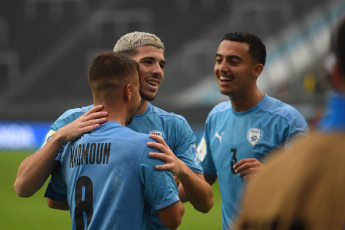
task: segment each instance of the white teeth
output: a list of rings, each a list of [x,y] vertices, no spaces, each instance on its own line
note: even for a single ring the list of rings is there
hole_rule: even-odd
[[[230,81],[231,79],[232,78],[227,78],[223,76],[220,76],[220,80],[224,81],[222,80],[226,81]]]
[[[152,85],[157,86],[157,83],[153,81],[147,81],[147,83]]]

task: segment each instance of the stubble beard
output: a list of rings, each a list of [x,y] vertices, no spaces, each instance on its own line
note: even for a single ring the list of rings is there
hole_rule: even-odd
[[[140,92],[140,95],[143,100],[149,101],[153,101],[155,98],[157,94],[153,95],[155,96],[151,96],[145,95],[145,94]]]

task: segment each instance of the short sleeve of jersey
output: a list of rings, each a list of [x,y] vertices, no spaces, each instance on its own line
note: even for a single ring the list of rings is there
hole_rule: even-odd
[[[198,153],[198,157],[200,161],[204,171],[204,174],[214,175],[217,174],[217,173],[212,157],[211,151],[209,147],[209,134],[208,130],[209,124],[209,116],[206,121],[205,129],[203,135],[203,136],[198,146],[198,150],[197,148]]]
[[[197,152],[196,143],[196,139],[194,134],[192,130],[187,122],[184,118],[179,116],[180,117],[175,124],[175,127],[169,132],[175,132],[170,134],[171,136],[175,136],[176,139],[175,144],[173,151],[178,157],[180,159],[185,162],[188,167],[192,169],[192,171],[202,174],[203,174],[203,170],[200,164],[200,163]]]
[[[281,138],[286,141],[285,142],[284,144],[286,148],[290,147],[295,141],[298,137],[306,135],[309,133],[309,129],[308,125],[306,121],[300,112],[299,113],[296,109],[289,105],[286,105],[285,108],[286,110],[284,114],[283,114],[286,120],[286,122],[285,127],[282,127],[282,130],[286,130],[286,132],[282,132],[283,137]]]
[[[50,127],[41,145],[38,149],[37,151],[39,151],[50,139],[56,132],[59,129],[63,127],[72,122],[88,111],[89,109],[93,107],[93,105],[91,105],[85,107],[73,109],[68,110],[61,115]],[[56,160],[60,160],[61,154],[63,150],[66,145],[66,142],[61,148],[58,155],[57,156]]]
[[[166,207],[171,205],[179,200],[177,188],[172,174],[168,171],[160,171],[155,169],[155,165],[164,164],[161,160],[150,158],[148,154],[157,150],[150,148],[146,148],[141,160],[140,167],[140,172],[141,180],[143,184],[144,188],[144,197],[147,202],[152,206],[154,210],[159,210]]]
[[[44,196],[53,200],[58,201],[63,201],[67,199],[67,186],[64,182],[59,170],[55,169],[51,174],[51,178],[47,188]]]

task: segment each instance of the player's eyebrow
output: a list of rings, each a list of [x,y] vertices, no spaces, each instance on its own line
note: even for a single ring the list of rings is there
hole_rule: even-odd
[[[240,56],[234,55],[228,55],[230,56],[225,56],[226,59],[234,59],[241,60],[242,62],[242,58]],[[220,54],[217,54],[215,55],[217,59],[218,56],[220,58],[224,58],[224,56]]]
[[[157,59],[153,57],[143,57],[143,58],[139,60],[139,62],[144,61],[154,61]],[[167,64],[166,60],[160,60],[159,63],[165,67]]]

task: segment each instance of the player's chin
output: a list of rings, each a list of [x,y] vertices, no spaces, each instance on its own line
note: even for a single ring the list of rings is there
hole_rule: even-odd
[[[156,98],[157,92],[152,93],[152,92],[150,93],[141,93],[142,100],[143,99],[147,101],[152,101]]]
[[[220,93],[225,96],[231,97],[232,94],[229,92],[225,90],[220,90]]]

